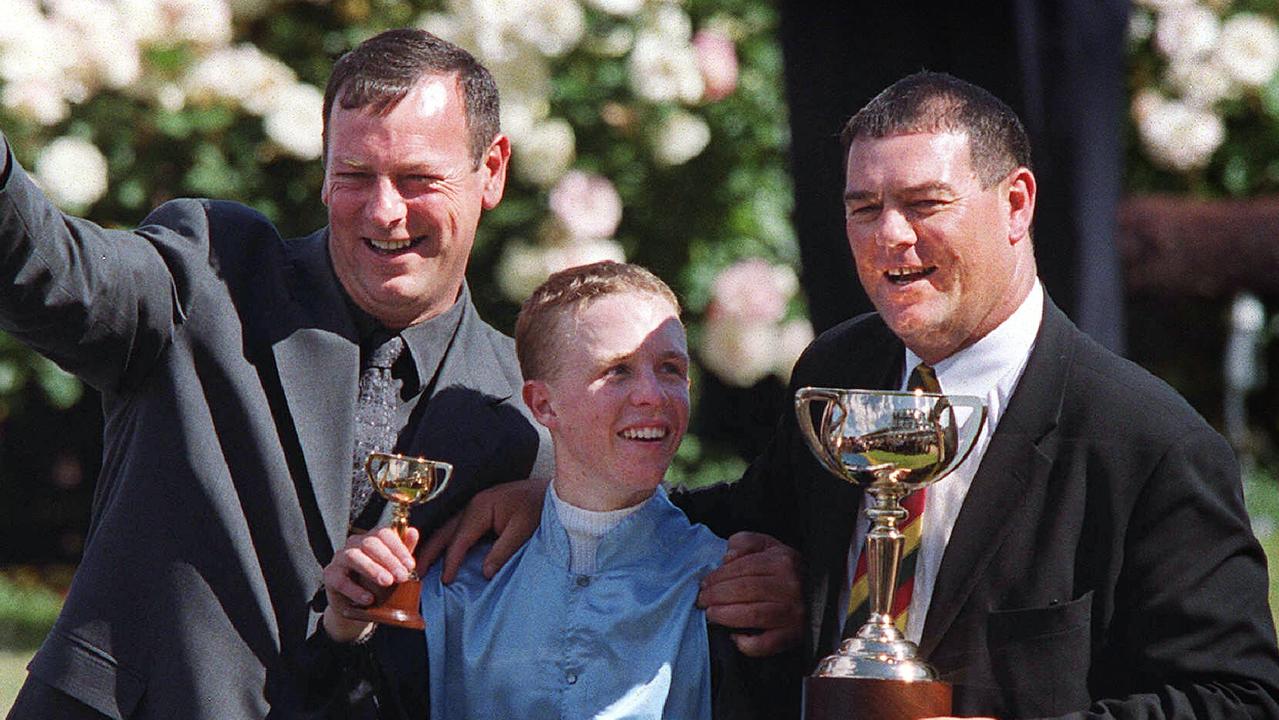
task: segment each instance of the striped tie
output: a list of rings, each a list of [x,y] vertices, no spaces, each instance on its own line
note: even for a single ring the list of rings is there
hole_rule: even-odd
[[[926,492],[926,488],[917,491],[903,499],[901,504],[908,514],[906,520],[898,526],[904,538],[903,555],[899,570],[890,613],[895,625],[901,632],[905,632],[915,576],[915,570],[921,538]],[[860,627],[866,623],[870,612],[867,571],[868,555],[862,547],[850,589],[846,620],[843,629],[843,636],[848,637],[856,633]],[[912,371],[906,389],[934,393],[942,392],[934,371],[929,365],[921,363]]]

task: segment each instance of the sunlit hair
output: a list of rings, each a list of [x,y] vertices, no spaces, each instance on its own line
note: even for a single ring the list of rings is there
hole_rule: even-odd
[[[335,102],[345,109],[368,109],[380,115],[390,113],[421,79],[429,75],[455,75],[465,104],[470,155],[476,168],[480,165],[489,146],[500,130],[498,89],[490,72],[467,51],[428,32],[417,29],[397,29],[383,32],[365,41],[343,56],[335,63],[326,88],[323,105],[323,142],[326,161],[329,142],[328,122]]]
[[[516,323],[515,334],[517,357],[525,380],[548,379],[557,371],[555,360],[564,340],[560,320],[569,313],[578,311],[602,296],[625,293],[647,294],[669,302],[677,317],[681,312],[679,301],[667,284],[648,270],[633,264],[604,261],[567,269],[553,274],[524,301]]]
[[[972,164],[982,185],[988,189],[1020,165],[1031,169],[1030,143],[1020,119],[1006,104],[984,89],[945,73],[922,71],[901,79],[880,93],[848,121],[840,136],[846,158],[851,143],[858,138],[881,138],[893,135],[914,133],[960,132],[967,133]]]

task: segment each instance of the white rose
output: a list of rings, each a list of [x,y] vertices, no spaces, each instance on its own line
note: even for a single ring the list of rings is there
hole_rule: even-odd
[[[1246,86],[1259,87],[1268,83],[1279,70],[1279,32],[1274,21],[1267,17],[1250,13],[1239,13],[1227,19],[1222,28],[1216,57],[1236,81]]]
[[[52,141],[41,151],[36,160],[34,176],[50,199],[61,208],[71,211],[78,211],[87,207],[104,195],[108,187],[107,164],[105,157],[91,142],[75,137],[65,136]]]
[[[667,116],[659,127],[653,142],[654,159],[660,164],[668,166],[681,165],[701,153],[710,142],[711,132],[708,126],[700,117],[684,111],[677,111]]]
[[[521,102],[511,102],[504,94],[501,99],[500,114],[500,128],[511,140],[513,147],[519,148],[530,135],[537,123],[544,114],[540,108],[536,110]]]
[[[164,39],[167,25],[161,0],[114,0],[115,5],[121,16],[124,23],[141,43],[155,43]]]
[[[692,21],[686,12],[676,4],[668,2],[661,2],[653,6],[649,12],[644,16],[642,24],[645,30],[664,36],[676,42],[687,43],[692,39]]]
[[[446,4],[460,26],[468,32],[474,43],[470,49],[487,64],[509,61],[514,50],[525,45],[519,34],[517,22],[533,0],[450,0]]]
[[[18,43],[29,37],[34,32],[41,32],[47,21],[39,7],[34,0],[0,0],[0,18],[4,18],[4,22],[0,24],[0,48],[9,43]]]
[[[549,115],[552,84],[547,59],[527,46],[510,50],[509,59],[488,65],[500,92],[501,102],[502,126],[514,140],[522,131],[529,129],[534,122],[545,119]]]
[[[576,47],[583,35],[585,28],[585,19],[581,8],[575,0],[538,0],[525,3],[519,16],[510,19],[518,34],[525,42],[536,48],[544,55],[554,57],[562,55]]]
[[[505,297],[513,302],[521,302],[549,276],[545,259],[546,251],[542,248],[517,239],[507,243],[503,250],[503,254],[496,269],[496,276],[499,287]]]
[[[230,7],[225,0],[162,0],[162,11],[170,23],[165,37],[180,41],[188,41],[198,46],[212,48],[223,47],[232,40],[232,15]]]
[[[1225,127],[1220,117],[1209,111],[1192,108],[1178,101],[1168,101],[1150,109],[1138,127],[1143,144],[1153,160],[1171,170],[1183,172],[1206,166],[1212,155],[1225,139]]]
[[[439,12],[426,12],[421,15],[415,23],[417,27],[441,38],[462,46],[466,46],[465,40],[470,37],[466,30],[462,21],[453,14]]]
[[[141,75],[141,53],[136,37],[116,6],[103,0],[56,0],[52,5],[53,21],[65,27],[76,37],[74,53],[77,57],[75,73],[82,81],[91,86],[105,85],[114,88],[123,88],[136,82]]]
[[[322,150],[322,116],[323,94],[319,89],[307,84],[296,84],[278,93],[264,119],[264,129],[268,137],[292,156],[305,160],[312,160],[320,157]]]
[[[567,172],[550,193],[548,202],[553,215],[560,220],[570,237],[576,240],[604,239],[612,236],[620,223],[623,207],[621,199],[613,185],[606,177],[596,174],[575,170]]]
[[[251,44],[245,43],[237,46],[219,49],[203,58],[190,69],[183,81],[183,88],[189,96],[198,101],[229,100],[244,107],[246,111],[259,116],[266,114],[276,103],[277,96],[295,85],[296,77],[292,70],[278,60],[267,55]]]
[[[43,126],[52,126],[64,120],[69,115],[69,107],[57,79],[24,78],[6,83],[3,87],[2,101],[4,106],[15,113],[27,117]]]
[[[1165,101],[1164,97],[1157,91],[1149,88],[1143,88],[1137,92],[1133,98],[1131,108],[1133,120],[1139,126],[1147,122],[1151,114],[1157,112]]]
[[[646,32],[637,37],[629,59],[628,67],[631,86],[639,97],[654,103],[680,102],[691,104],[699,101],[703,94],[704,86],[695,51],[687,42],[675,41],[664,35]]]
[[[20,81],[30,79],[43,79],[60,86],[65,84],[55,79],[74,70],[77,59],[79,40],[74,31],[64,25],[47,21],[41,17],[24,28],[22,36],[0,46],[0,77],[8,81]]]
[[[620,26],[614,28],[602,37],[592,37],[589,49],[594,53],[603,57],[612,58],[620,58],[624,56],[632,49],[635,38],[635,33],[633,29],[627,26]]]
[[[1200,5],[1189,5],[1171,9],[1161,14],[1157,22],[1155,32],[1155,45],[1168,59],[1202,57],[1212,50],[1221,27],[1218,19],[1212,11]]]
[[[515,174],[523,180],[541,187],[548,187],[556,182],[571,165],[575,156],[575,137],[571,126],[564,119],[552,118],[535,124],[512,150],[512,163]]]
[[[777,340],[774,326],[769,323],[751,322],[725,315],[708,317],[705,322],[698,355],[706,368],[729,386],[749,388],[773,372],[776,362],[775,344]]]
[[[154,95],[156,103],[162,108],[169,112],[176,112],[181,110],[185,106],[186,100],[186,93],[176,83],[163,83],[154,88]]]
[[[1166,75],[1169,83],[1178,91],[1182,100],[1192,107],[1206,109],[1221,100],[1231,97],[1236,94],[1237,87],[1230,74],[1216,59],[1188,58],[1179,58],[1171,61]]]
[[[592,7],[603,12],[619,17],[630,17],[636,14],[643,6],[645,0],[586,0],[587,4]]]

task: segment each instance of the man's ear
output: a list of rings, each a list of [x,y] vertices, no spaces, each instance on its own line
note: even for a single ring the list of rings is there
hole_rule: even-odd
[[[536,421],[549,429],[554,429],[557,423],[557,416],[553,406],[548,385],[543,380],[526,380],[522,388],[522,395],[525,403]]]
[[[482,201],[484,210],[491,210],[497,206],[503,197],[510,155],[510,142],[506,135],[499,133],[494,139],[482,159],[481,170],[484,174],[484,189]]]
[[[1037,187],[1036,180],[1032,172],[1027,167],[1019,167],[1011,173],[1007,181],[1008,185],[1006,197],[1008,202],[1009,222],[1009,239],[1012,244],[1028,239],[1034,215]]]

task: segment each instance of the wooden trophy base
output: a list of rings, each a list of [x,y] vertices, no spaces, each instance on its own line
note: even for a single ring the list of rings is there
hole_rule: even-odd
[[[419,612],[421,588],[421,580],[410,580],[387,588],[371,589],[375,596],[374,604],[363,608],[353,608],[342,611],[342,615],[347,618],[424,631],[425,623]]]
[[[952,690],[949,684],[936,681],[913,681],[828,677],[806,677],[803,682],[803,720],[911,720],[951,714]]]

